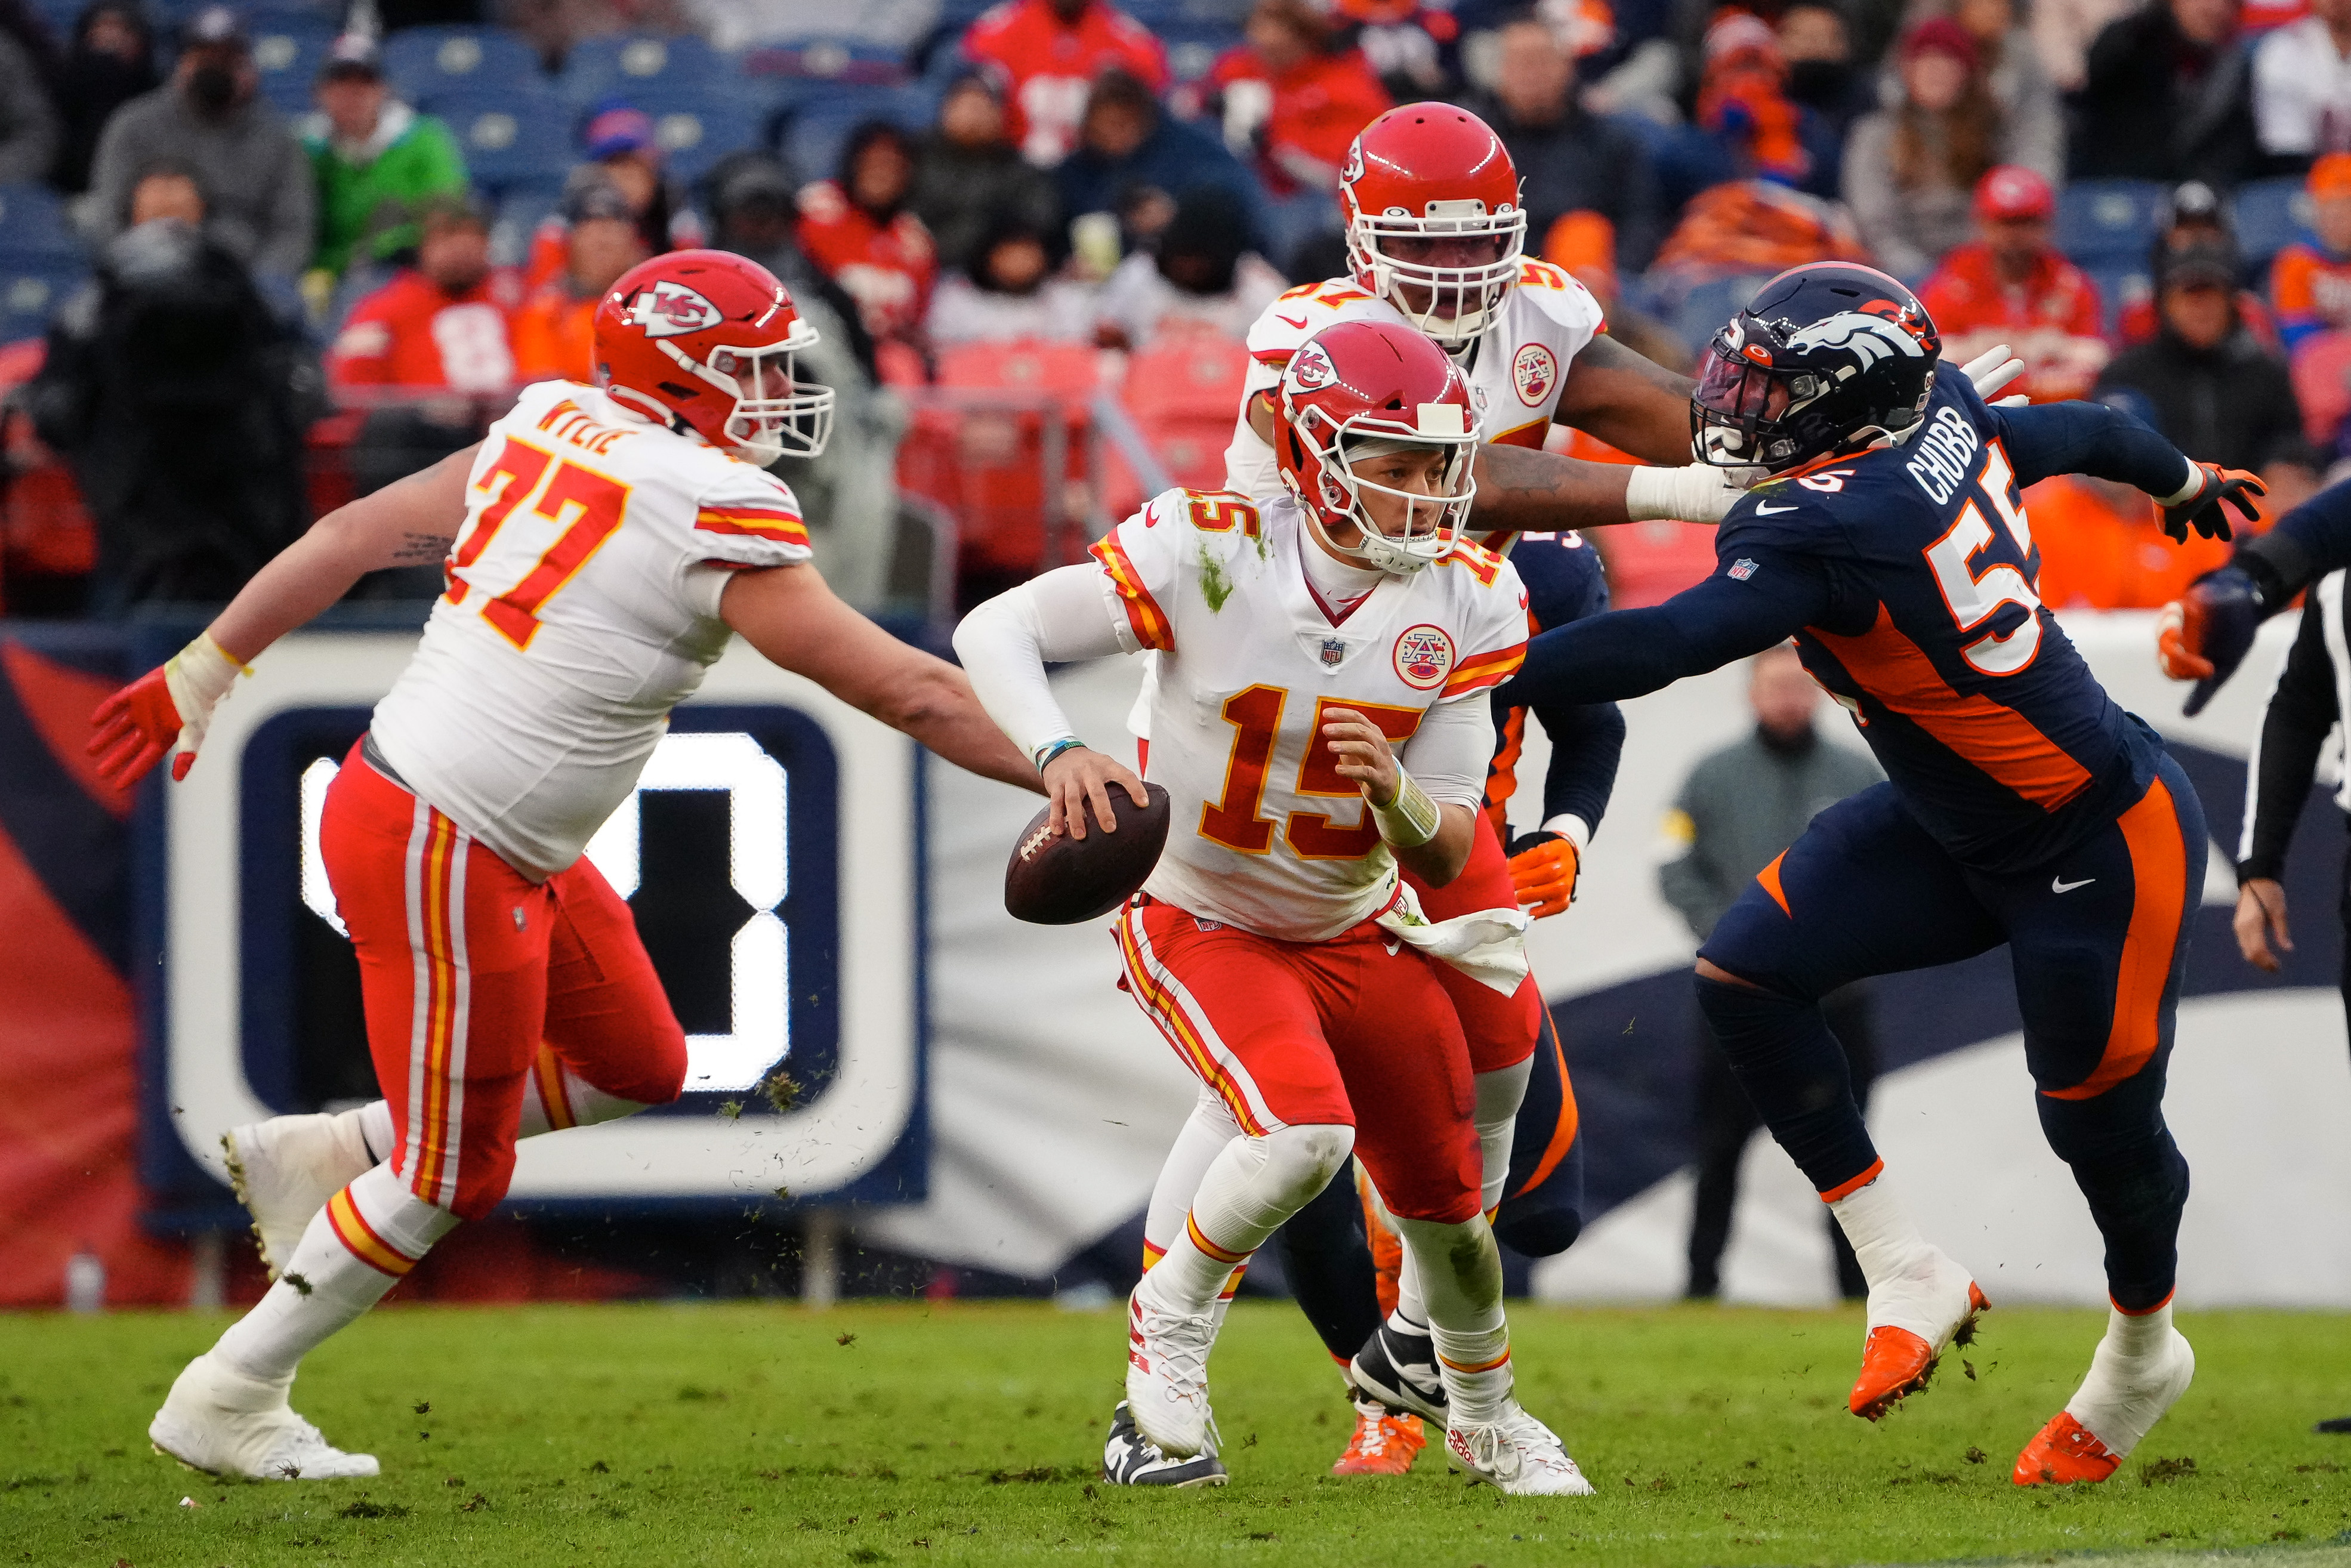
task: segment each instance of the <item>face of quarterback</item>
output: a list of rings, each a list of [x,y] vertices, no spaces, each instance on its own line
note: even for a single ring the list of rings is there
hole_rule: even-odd
[[[1364,484],[1360,492],[1362,510],[1380,534],[1399,538],[1413,531],[1428,532],[1441,508],[1420,502],[1416,497],[1450,497],[1447,476],[1451,453],[1446,447],[1400,450],[1349,464],[1349,471]]]

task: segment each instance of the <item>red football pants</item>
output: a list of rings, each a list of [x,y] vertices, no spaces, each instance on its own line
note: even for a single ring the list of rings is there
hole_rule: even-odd
[[[322,859],[359,959],[370,1051],[394,1125],[393,1169],[420,1198],[470,1220],[488,1214],[510,1183],[525,1081],[543,1041],[563,1064],[603,1093],[650,1104],[675,1100],[684,1083],[686,1042],[624,904],[585,857],[543,884],[532,883],[432,807],[369,766],[355,745],[327,794],[320,828]]]
[[[1391,951],[1392,937],[1369,921],[1320,944],[1283,942],[1207,921],[1165,903],[1148,901],[1123,911],[1117,929],[1128,989],[1189,1068],[1218,1094],[1244,1132],[1259,1136],[1288,1124],[1354,1126],[1357,1154],[1394,1213],[1417,1219],[1462,1224],[1480,1213],[1482,1155],[1474,1124],[1470,1060],[1455,1009],[1436,971],[1443,967],[1410,948]]]
[[[1529,1059],[1538,1047],[1543,1002],[1531,974],[1510,995],[1505,997],[1450,966],[1439,963],[1431,966],[1458,1013],[1474,1072],[1483,1073],[1510,1067]],[[1460,875],[1442,888],[1433,888],[1407,872],[1402,874],[1418,896],[1424,914],[1433,922],[1489,909],[1516,909],[1518,903],[1505,852],[1487,811],[1478,811],[1470,856]]]

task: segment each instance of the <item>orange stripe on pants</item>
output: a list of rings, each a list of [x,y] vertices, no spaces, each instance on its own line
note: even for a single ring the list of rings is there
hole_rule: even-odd
[[[2083,1082],[2071,1088],[2043,1092],[2054,1100],[2089,1100],[2135,1075],[2152,1058],[2159,1044],[2161,1010],[2186,905],[2186,856],[2175,802],[2166,784],[2158,777],[2144,796],[2117,821],[2131,861],[2135,886],[2134,904],[2118,968],[2109,1036],[2098,1064]]]

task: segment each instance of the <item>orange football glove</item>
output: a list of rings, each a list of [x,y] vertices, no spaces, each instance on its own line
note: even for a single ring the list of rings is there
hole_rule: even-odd
[[[2193,650],[2187,623],[2188,609],[2180,601],[2167,603],[2158,614],[2158,656],[2159,664],[2166,676],[2172,681],[2191,681],[2209,677],[2213,672],[2212,663]],[[2201,642],[2200,634],[2194,641]]]
[[[102,778],[116,789],[128,789],[144,776],[167,752],[174,752],[172,777],[183,780],[192,768],[214,708],[245,669],[205,632],[166,663],[107,697],[91,715],[95,732],[86,746]]]
[[[1564,913],[1573,903],[1580,873],[1580,854],[1573,841],[1548,831],[1520,835],[1513,842],[1513,851],[1508,862],[1519,905],[1536,919]]]

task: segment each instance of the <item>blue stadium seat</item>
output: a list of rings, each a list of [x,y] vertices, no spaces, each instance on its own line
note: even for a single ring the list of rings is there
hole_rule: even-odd
[[[2055,235],[2058,247],[2070,258],[2085,268],[2127,263],[2143,264],[2154,238],[2168,190],[2159,182],[2105,180],[2073,182],[2059,190]]]
[[[1701,350],[1748,301],[1770,275],[1759,273],[1703,283],[1693,288],[1667,315],[1667,325],[1685,342]]]
[[[1193,81],[1204,77],[1219,56],[1244,41],[1238,25],[1213,19],[1203,20],[1186,18],[1153,27],[1167,49],[1171,72],[1177,81]]]
[[[412,28],[394,33],[384,43],[384,62],[388,77],[403,98],[418,105],[454,91],[500,91],[526,84],[531,87],[548,86],[539,56],[519,34],[496,27],[438,26]]]
[[[764,109],[730,95],[673,88],[667,90],[643,89],[626,95],[629,101],[653,117],[655,139],[671,174],[690,184],[725,154],[764,144]]]
[[[905,54],[900,50],[857,41],[813,37],[750,49],[741,57],[737,66],[744,79],[788,96],[806,96],[844,84],[858,87],[889,87],[902,85],[913,78]],[[953,49],[942,49],[941,54],[954,55]]]
[[[739,78],[738,63],[697,37],[628,36],[585,39],[573,47],[558,78],[559,89],[575,103],[586,106],[609,96],[632,99],[641,90],[655,88],[710,90]]]
[[[312,110],[313,88],[321,64],[337,34],[333,22],[314,16],[280,13],[253,20],[252,26],[252,54],[263,96],[282,112],[296,117]]]
[[[2276,254],[2292,242],[2308,239],[2310,204],[2303,180],[2295,176],[2252,182],[2239,187],[2233,197],[2233,215],[2240,246],[2247,262],[2259,278]]]
[[[2147,267],[2147,257],[2143,255],[2129,262],[2084,268],[2098,289],[2101,300],[2103,328],[2110,338],[2116,336],[2124,308],[2151,296],[2152,281]]]
[[[43,336],[51,315],[87,280],[87,268],[77,263],[53,259],[17,262],[0,256],[0,343]]]
[[[0,185],[0,256],[19,263],[32,257],[48,257],[78,265],[86,253],[86,245],[74,228],[60,198],[46,185],[26,183]]]
[[[900,89],[831,88],[823,94],[787,105],[782,120],[781,147],[789,162],[806,178],[831,178],[836,174],[843,143],[853,128],[870,120],[890,120],[919,133],[935,115],[936,99],[920,84]]]
[[[541,222],[559,209],[561,193],[559,184],[535,182],[519,184],[508,190],[498,202],[491,235],[492,258],[496,265],[519,266],[528,262],[532,238]]]
[[[573,115],[569,106],[545,89],[522,93],[478,89],[466,94],[444,90],[426,106],[449,124],[458,140],[474,182],[498,193],[528,183],[560,182],[579,155],[573,135]]]

